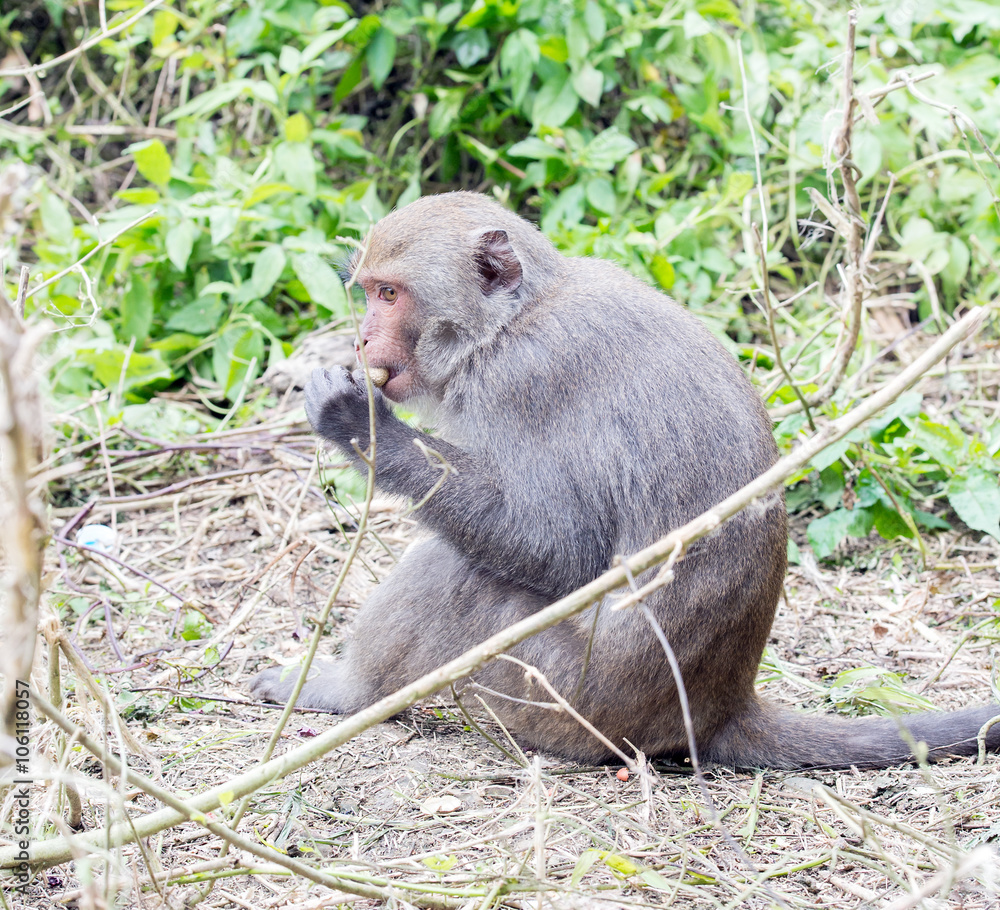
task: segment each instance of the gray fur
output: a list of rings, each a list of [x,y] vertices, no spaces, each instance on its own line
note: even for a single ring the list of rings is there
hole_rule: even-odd
[[[413,443],[421,437],[457,470],[417,514],[432,537],[411,548],[362,608],[345,654],[308,683],[299,704],[348,713],[364,707],[606,571],[615,556],[637,551],[732,494],[774,464],[776,453],[767,412],[737,363],[689,312],[607,261],[564,258],[533,226],[481,195],[456,193],[421,199],[382,220],[369,235],[362,276],[406,288],[419,310],[419,328],[412,341],[423,397],[431,402],[439,433],[428,437],[399,421],[377,389],[377,483],[383,490],[421,501],[441,476]],[[894,763],[910,757],[894,720],[857,723],[786,714],[759,700],[753,685],[785,573],[787,529],[783,496],[775,495],[695,544],[676,568],[674,581],[647,601],[680,661],[701,756],[740,766],[788,767]],[[517,646],[511,653],[540,670],[595,725],[624,749],[626,739],[651,756],[683,756],[688,752],[677,691],[659,642],[638,610],[613,611],[600,608],[586,679],[578,686],[597,607]],[[368,411],[363,384],[344,372],[317,371],[307,390],[307,412],[315,431],[353,457],[352,439],[368,444]],[[607,761],[609,750],[565,715],[491,696],[490,705],[524,744],[585,761]],[[929,714],[905,722],[944,754],[970,754],[978,727],[997,707],[960,714]],[[496,660],[475,677],[485,686],[518,699],[551,700],[510,663]],[[295,678],[272,668],[255,678],[252,689],[261,698],[286,700]],[[1000,747],[1000,726],[990,734],[990,747]]]

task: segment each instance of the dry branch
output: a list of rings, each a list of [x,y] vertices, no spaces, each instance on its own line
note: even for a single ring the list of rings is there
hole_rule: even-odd
[[[859,103],[854,89],[854,70],[857,12],[853,10],[848,13],[848,32],[844,70],[843,107],[842,120],[830,142],[843,191],[843,201],[837,199],[831,170],[828,178],[830,201],[825,200],[818,191],[811,189],[810,196],[813,202],[827,217],[835,231],[844,238],[846,245],[844,266],[840,271],[843,284],[842,327],[827,378],[820,388],[803,397],[796,389],[797,400],[786,405],[770,409],[771,417],[776,420],[805,408],[815,407],[829,400],[838,390],[856,349],[860,333],[866,294],[865,277],[871,258],[873,243],[879,232],[879,221],[872,225],[870,243],[863,243],[862,233],[864,226],[855,172],[856,166],[852,159],[855,110]]]
[[[25,330],[10,301],[0,291],[0,494],[0,551],[3,559],[0,591],[4,604],[2,615],[5,640],[0,667],[5,683],[0,708],[4,734],[14,736],[17,705],[17,681],[28,682],[31,673],[41,582],[43,545],[46,532],[42,509],[31,489],[31,480],[41,448],[38,391],[33,379],[32,361],[35,349],[45,332],[38,327]]]

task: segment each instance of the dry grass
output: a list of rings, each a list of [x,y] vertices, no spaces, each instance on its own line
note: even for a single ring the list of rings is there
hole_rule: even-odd
[[[239,828],[243,834],[312,863],[355,873],[360,883],[404,887],[410,901],[468,906],[631,907],[996,907],[1000,798],[996,759],[867,772],[747,775],[713,767],[705,782],[712,806],[686,770],[657,765],[622,782],[616,768],[581,768],[542,756],[523,769],[472,731],[448,701],[417,707],[257,795]],[[246,701],[247,678],[273,656],[294,663],[342,564],[351,517],[309,485],[314,446],[304,427],[290,420],[291,398],[269,413],[269,422],[176,445],[146,441],[115,427],[71,453],[83,467],[59,483],[53,510],[54,532],[70,539],[82,522],[116,525],[119,563],[88,555],[58,541],[49,548],[47,608],[59,612],[74,646],[116,701],[124,730],[118,731],[79,683],[66,710],[81,728],[118,751],[129,732],[136,743],[128,763],[172,790],[198,792],[257,764],[277,714]],[[991,644],[997,642],[998,544],[952,533],[931,539],[940,560],[960,568],[924,571],[911,552],[869,540],[854,546],[840,565],[793,567],[771,642],[767,696],[793,706],[820,710],[833,673],[867,664],[900,674],[941,708],[982,701],[990,694]],[[109,847],[102,862],[49,869],[12,906],[144,907],[305,908],[381,902],[320,888],[236,850],[220,858],[220,842],[200,825],[189,822],[137,846]],[[102,778],[99,765],[47,725],[38,726],[32,745],[38,757],[63,762],[82,799],[84,825],[98,830],[124,804],[133,815],[157,808],[151,797]],[[357,606],[413,535],[414,524],[395,503],[376,500],[369,537],[336,605],[326,650],[332,650]],[[290,744],[333,726],[328,715],[299,714],[283,737]],[[37,787],[36,820],[62,818],[57,786]],[[103,499],[80,521],[79,495],[109,494],[109,477],[118,499],[114,512]],[[451,813],[436,811],[442,797],[453,797]],[[44,665],[33,681],[44,692]]]

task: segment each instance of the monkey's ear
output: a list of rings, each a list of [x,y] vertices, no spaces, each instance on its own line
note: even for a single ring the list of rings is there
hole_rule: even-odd
[[[342,283],[346,285],[350,279],[354,276],[363,250],[359,248],[350,253],[345,255],[341,259],[337,264],[336,270],[340,278]]]
[[[498,229],[484,232],[478,237],[474,257],[480,285],[484,293],[488,296],[501,289],[510,292],[515,291],[520,285],[523,277],[521,264],[511,245],[506,231]]]

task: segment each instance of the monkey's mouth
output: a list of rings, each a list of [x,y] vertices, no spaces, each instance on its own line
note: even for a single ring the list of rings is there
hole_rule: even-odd
[[[387,375],[385,385],[391,383],[398,375],[404,371],[403,367],[397,364],[379,363],[370,363],[368,367],[372,370],[377,369],[384,370]]]
[[[404,391],[406,384],[405,378],[407,370],[405,365],[396,363],[380,363],[378,364],[370,364],[370,369],[377,367],[385,371],[388,375],[386,380],[381,386],[382,393],[391,399],[396,401],[400,400],[399,395]],[[397,382],[398,379],[403,379],[402,383]]]

